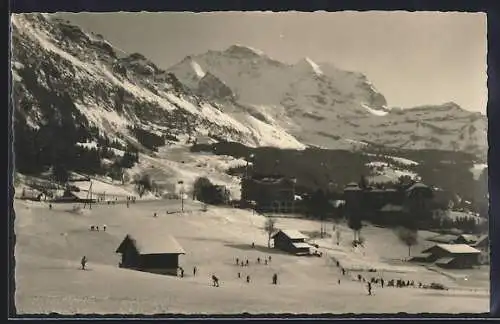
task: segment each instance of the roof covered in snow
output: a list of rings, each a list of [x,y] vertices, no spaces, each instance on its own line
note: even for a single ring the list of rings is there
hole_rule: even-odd
[[[133,242],[137,250],[141,254],[185,254],[185,251],[173,236],[167,235],[162,236],[158,237],[153,235],[141,234],[136,233],[134,234],[127,234],[117,250],[117,253],[121,253],[121,249],[123,244],[127,239]]]
[[[427,239],[429,241],[443,243],[450,243],[456,240],[457,238],[457,236],[456,235],[448,234],[440,234]]]
[[[280,230],[274,234],[273,233],[273,237],[279,233],[280,232],[281,232],[285,235],[291,239],[305,239],[309,238],[300,232],[301,231],[290,229],[282,229]]]
[[[436,247],[452,254],[478,254],[481,252],[480,251],[466,244],[438,244],[422,252],[425,253],[429,252],[433,249],[436,248]]]

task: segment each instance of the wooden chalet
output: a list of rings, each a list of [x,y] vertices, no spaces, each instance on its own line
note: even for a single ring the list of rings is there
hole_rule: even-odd
[[[296,230],[280,230],[275,233],[271,237],[274,242],[274,248],[279,249],[286,252],[297,255],[310,255],[311,250],[310,250],[312,246],[305,241],[309,238],[307,236]]]
[[[443,268],[458,269],[472,268],[474,266],[479,264],[479,259],[480,251],[466,244],[437,244],[423,251],[422,254],[411,259],[411,261],[417,261],[431,263]]]
[[[185,254],[185,251],[175,239],[174,237],[167,235],[159,237],[150,234],[148,235],[127,234],[115,252],[121,254],[121,262],[119,267],[161,274],[176,275],[179,264],[179,255]]]

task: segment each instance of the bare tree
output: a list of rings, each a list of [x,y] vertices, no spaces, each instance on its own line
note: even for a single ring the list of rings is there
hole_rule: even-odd
[[[270,244],[272,234],[275,232],[276,228],[276,221],[274,218],[268,217],[266,220],[264,227],[264,231],[268,234],[268,247],[272,246]]]
[[[397,235],[400,240],[406,245],[408,246],[408,256],[411,256],[411,247],[417,244],[418,242],[418,234],[417,230],[405,228],[399,228],[397,231]]]

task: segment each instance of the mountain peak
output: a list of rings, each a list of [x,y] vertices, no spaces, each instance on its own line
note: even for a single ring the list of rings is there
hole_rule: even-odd
[[[247,56],[253,57],[265,55],[262,51],[248,46],[237,44],[231,46],[224,51],[224,53],[234,56],[241,57],[249,57]]]
[[[309,71],[311,71],[315,74],[319,76],[324,74],[319,65],[313,61],[313,60],[308,57],[306,57],[302,59],[296,64],[297,67],[305,69]]]

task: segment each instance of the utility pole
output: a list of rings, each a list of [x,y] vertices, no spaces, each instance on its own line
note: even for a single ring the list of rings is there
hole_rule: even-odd
[[[296,178],[292,178],[292,195],[292,216],[295,212],[295,198],[296,194],[295,192],[297,179]]]

